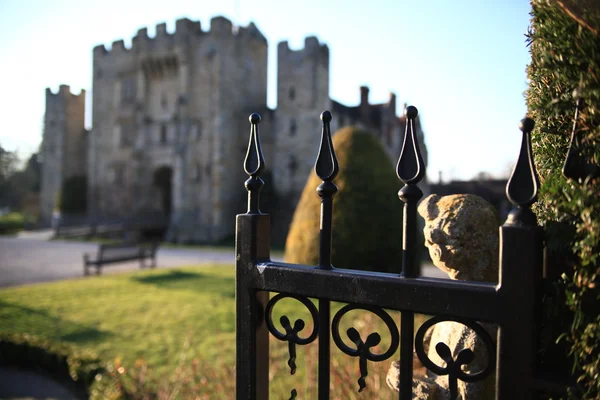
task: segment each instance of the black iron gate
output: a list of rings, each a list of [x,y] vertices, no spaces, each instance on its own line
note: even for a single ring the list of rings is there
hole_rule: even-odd
[[[397,274],[377,273],[333,268],[331,264],[332,199],[337,190],[333,181],[339,170],[332,143],[330,128],[331,115],[327,110],[321,115],[323,129],[315,170],[323,182],[317,189],[321,202],[320,262],[318,266],[289,264],[270,261],[270,217],[260,212],[259,195],[263,182],[260,175],[265,166],[258,131],[260,115],[250,115],[251,133],[244,168],[249,177],[245,184],[248,194],[248,212],[237,216],[236,247],[236,311],[237,315],[236,396],[238,400],[267,399],[269,383],[269,333],[289,343],[290,358],[295,357],[295,346],[310,343],[318,338],[319,352],[318,375],[318,400],[330,399],[330,338],[342,352],[358,359],[360,375],[359,384],[363,388],[369,362],[378,362],[391,358],[400,347],[400,364],[399,400],[412,400],[413,348],[426,367],[439,375],[448,375],[451,388],[451,398],[456,398],[456,381],[480,381],[496,371],[496,400],[532,399],[542,383],[535,379],[535,355],[540,312],[542,269],[542,248],[541,231],[530,208],[536,200],[539,185],[532,157],[530,135],[534,122],[526,117],[521,124],[523,134],[520,155],[507,187],[507,196],[515,207],[505,224],[500,229],[499,284],[474,283],[419,277],[417,270],[417,202],[423,196],[416,184],[426,175],[414,129],[417,109],[411,106],[405,110],[407,120],[404,141],[397,167],[397,175],[404,185],[397,194],[404,203],[403,239],[403,256]],[[486,344],[489,363],[481,372],[465,374],[460,365],[469,363],[470,355],[446,358],[446,366],[438,366],[429,359],[423,348],[423,337],[428,327],[443,321],[456,321],[474,330]],[[372,354],[373,339],[363,340],[357,332],[349,336],[355,347],[346,346],[340,337],[339,322],[342,316],[353,308],[374,312],[386,323],[391,335],[390,349],[383,354]],[[272,307],[285,296],[293,298],[306,305],[314,320],[314,330],[308,337],[299,337],[298,333],[304,326],[300,323],[290,324],[288,317],[282,318],[283,333],[272,322]],[[498,327],[497,345],[477,321],[496,323]],[[414,313],[433,315],[414,335]],[[384,308],[401,311],[400,329]],[[330,301],[348,303],[331,318]],[[308,298],[318,299],[318,308]],[[269,292],[279,293],[269,300]],[[291,398],[298,394],[292,389]]]

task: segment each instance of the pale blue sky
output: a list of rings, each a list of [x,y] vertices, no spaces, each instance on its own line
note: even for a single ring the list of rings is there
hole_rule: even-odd
[[[269,41],[269,106],[276,107],[276,48],[279,41],[288,40],[292,48],[300,48],[306,35],[315,35],[330,48],[330,93],[332,98],[348,105],[359,103],[359,85],[370,86],[372,102],[385,102],[390,91],[397,93],[399,113],[404,101],[419,108],[429,151],[428,177],[437,182],[439,170],[443,171],[444,179],[469,179],[482,170],[499,176],[505,174],[516,158],[520,141],[517,125],[526,112],[523,93],[527,85],[525,69],[530,59],[524,36],[529,23],[529,2],[525,0],[444,0],[416,1],[394,0],[345,1],[315,0],[296,1],[238,0],[201,1],[81,0],[0,0],[0,144],[25,156],[38,148],[41,138],[45,87],[56,89],[60,83],[70,84],[72,91],[91,90],[92,48],[98,44],[110,45],[114,40],[124,39],[127,45],[140,27],[147,26],[151,36],[157,23],[166,22],[169,32],[173,31],[175,19],[183,17],[201,21],[203,30],[207,30],[212,16],[223,15],[244,26],[253,21]]]

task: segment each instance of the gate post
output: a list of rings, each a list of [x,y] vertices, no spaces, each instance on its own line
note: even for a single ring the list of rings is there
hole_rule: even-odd
[[[507,185],[506,194],[515,207],[500,230],[500,273],[498,291],[502,307],[502,313],[498,331],[497,384],[496,399],[533,399],[535,392],[535,372],[540,312],[543,259],[542,230],[537,225],[537,219],[529,207],[536,201],[539,184],[531,150],[530,134],[534,126],[533,120],[526,118],[521,121],[520,129],[523,133],[520,155]]]
[[[259,175],[265,167],[258,132],[259,115],[253,113],[250,117],[251,127],[249,144],[244,165],[245,172],[251,177],[244,183],[248,193],[248,209],[246,214],[238,215],[236,219],[236,399],[241,400],[267,400],[269,395],[268,387],[269,379],[269,333],[264,320],[264,312],[270,293],[256,290],[256,281],[260,276],[257,270],[257,262],[270,260],[270,216],[260,212],[259,203],[259,195],[264,183]]]
[[[269,260],[270,215],[237,215],[236,240],[236,399],[241,400],[268,400],[269,342],[269,333],[264,320],[264,311],[269,298],[269,293],[264,291],[258,291],[252,288],[252,284],[257,274],[257,260]]]

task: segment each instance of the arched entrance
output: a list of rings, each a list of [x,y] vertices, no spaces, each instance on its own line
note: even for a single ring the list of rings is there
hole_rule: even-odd
[[[155,170],[153,176],[153,185],[159,190],[161,198],[161,210],[165,216],[169,217],[171,213],[172,209],[172,178],[173,172],[171,167],[166,166],[162,166]]]

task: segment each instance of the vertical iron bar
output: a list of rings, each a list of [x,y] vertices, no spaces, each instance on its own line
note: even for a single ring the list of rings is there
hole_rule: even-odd
[[[417,203],[423,194],[416,184],[425,176],[425,166],[422,159],[415,131],[415,121],[418,115],[418,111],[414,106],[410,106],[405,109],[406,127],[403,144],[397,166],[397,176],[405,185],[398,193],[399,198],[405,203],[403,215],[403,248],[401,277],[412,278],[419,276],[419,267],[416,248],[417,228]],[[399,387],[399,400],[412,400],[412,393],[414,333],[414,313],[409,311],[401,311],[400,331],[401,335],[400,344]]]
[[[332,181],[339,172],[339,167],[331,139],[330,124],[332,117],[330,111],[325,111],[320,115],[323,123],[320,148],[315,165],[315,172],[324,182],[317,187],[317,192],[321,199],[320,239],[319,258],[319,269],[329,270],[333,269],[331,262],[332,231],[333,197],[338,189]],[[319,400],[328,400],[330,393],[330,304],[328,300],[319,299],[319,361],[318,372],[319,376],[318,395]]]
[[[236,400],[268,400],[269,394],[269,333],[264,320],[264,312],[270,293],[253,289],[253,281],[257,278],[256,263],[260,260],[270,260],[270,216],[260,213],[259,202],[259,193],[264,183],[258,174],[265,168],[258,133],[258,125],[261,116],[253,113],[250,117],[251,127],[249,146],[244,163],[244,170],[250,177],[245,183],[248,194],[248,213],[237,216],[236,223]]]
[[[320,328],[319,335],[319,342],[318,387],[318,400],[329,400],[330,396],[330,323],[331,319],[330,314],[330,301],[319,299],[319,324]]]

